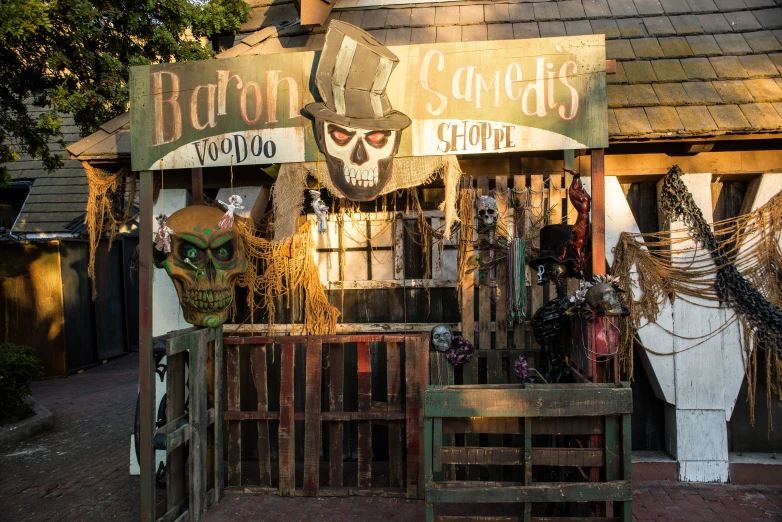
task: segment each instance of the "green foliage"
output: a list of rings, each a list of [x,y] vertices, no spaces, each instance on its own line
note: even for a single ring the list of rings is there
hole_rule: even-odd
[[[43,370],[39,359],[34,355],[29,347],[7,343],[0,345],[0,419],[19,420],[28,416],[32,413],[31,409],[25,401],[26,397],[31,394],[30,382],[43,377]]]
[[[50,171],[62,165],[62,158],[50,149],[49,140],[61,138],[59,113],[72,113],[83,136],[95,131],[100,125],[128,110],[130,66],[162,62],[199,60],[214,56],[207,39],[215,36],[235,33],[249,16],[250,6],[242,0],[114,0],[10,0],[0,2],[0,113],[0,189],[7,178],[6,163],[17,160],[22,154],[41,159]],[[27,102],[31,102],[36,109],[29,111]]]

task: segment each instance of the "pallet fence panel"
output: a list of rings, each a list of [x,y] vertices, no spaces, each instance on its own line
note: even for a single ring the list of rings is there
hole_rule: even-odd
[[[407,498],[423,498],[425,485],[423,478],[424,474],[423,443],[423,400],[424,392],[428,383],[429,373],[428,362],[429,364],[428,343],[427,338],[422,336],[409,336],[405,338],[406,409],[406,416],[407,472]]]
[[[397,342],[388,342],[386,346],[387,360],[387,412],[401,412],[402,408],[401,379],[401,344]],[[401,422],[388,422],[389,479],[391,487],[403,487],[404,483],[403,452],[402,437],[403,427]]]
[[[329,412],[343,412],[344,366],[344,344],[331,343],[329,351]],[[343,487],[343,426],[341,422],[330,422],[329,427],[330,450],[329,483],[330,487]]]
[[[196,345],[190,349],[189,402],[190,439],[189,444],[190,451],[189,460],[189,510],[191,520],[196,521],[203,517],[206,512],[207,474],[207,428],[208,424],[207,399],[207,342],[203,336],[197,336]]]
[[[454,385],[454,367],[447,359],[444,353],[433,351],[430,354],[430,384],[447,385]],[[436,480],[455,480],[455,465],[444,466],[442,470],[438,468],[434,472]],[[455,439],[454,434],[442,433],[442,445],[451,446],[455,445]]]
[[[281,496],[292,496],[295,490],[295,448],[294,425],[294,354],[295,346],[293,342],[287,341],[282,343],[280,389],[279,438],[279,491]]]
[[[223,416],[219,413],[224,402],[224,385],[225,367],[224,347],[222,331],[222,325],[216,329],[214,341],[214,354],[213,358],[214,364],[214,381],[212,406],[214,414],[213,436],[214,440],[212,451],[213,451],[211,461],[213,463],[214,471],[213,475],[214,479],[214,503],[218,502],[223,498],[225,485],[224,480],[223,435]]]
[[[496,269],[496,280],[494,283],[496,301],[495,310],[495,321],[496,327],[494,348],[502,350],[507,349],[508,341],[507,300],[506,292],[507,274],[506,263],[501,263]],[[505,227],[498,227],[498,231],[512,232],[512,222],[509,215],[508,194],[508,180],[507,176],[497,176],[495,183],[495,190],[498,212],[498,219]],[[497,240],[501,239],[498,234]]]
[[[185,388],[186,354],[182,353],[167,357],[166,388],[166,415],[168,420],[180,419],[185,413]],[[180,445],[167,454],[166,475],[166,483],[167,511],[177,507],[185,498],[185,464],[186,460],[185,445]]]
[[[267,363],[266,344],[250,345],[250,357],[251,371],[257,396],[257,408],[259,412],[268,412]],[[271,464],[269,422],[268,420],[259,420],[257,423],[258,437],[257,445],[259,469],[259,478],[261,486],[271,487]]]
[[[371,378],[372,373],[370,347],[368,342],[357,342],[358,412],[367,412],[371,410],[372,395]],[[372,476],[372,421],[366,420],[358,422],[358,488],[370,487]]]
[[[226,380],[227,410],[232,411],[241,411],[241,392],[240,345],[230,345],[225,348],[227,376]],[[228,486],[242,486],[242,471],[241,466],[242,462],[241,439],[241,420],[227,421],[228,427],[227,447],[228,465]]]
[[[314,336],[307,342],[306,363],[306,387],[305,420],[304,476],[304,491],[305,495],[317,496],[319,488],[320,452],[321,412],[322,341]]]
[[[536,221],[544,217],[544,187],[542,175],[532,175],[530,178],[530,194],[531,218]],[[527,273],[530,278],[531,283],[529,288],[531,297],[531,307],[529,311],[530,318],[544,303],[543,298],[543,288],[537,284],[537,274],[530,269]],[[535,233],[532,240],[533,248],[540,249],[540,241],[537,233]],[[534,346],[539,349],[540,347],[531,334],[530,339]],[[534,216],[535,209],[539,212],[539,216]],[[539,231],[540,225],[538,222],[535,229]]]

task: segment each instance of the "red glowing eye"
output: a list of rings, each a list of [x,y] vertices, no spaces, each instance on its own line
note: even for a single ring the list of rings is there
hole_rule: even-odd
[[[376,144],[382,142],[385,137],[385,134],[380,132],[376,132],[368,135],[367,138],[371,142]]]
[[[345,141],[349,139],[348,135],[342,132],[338,131],[334,131],[333,130],[332,135],[337,141]]]

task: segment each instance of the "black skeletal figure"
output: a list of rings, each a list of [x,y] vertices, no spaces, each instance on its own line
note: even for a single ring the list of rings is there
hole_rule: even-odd
[[[573,382],[572,373],[566,364],[562,351],[562,327],[569,319],[566,313],[568,306],[567,287],[567,269],[563,264],[555,263],[545,263],[539,277],[539,284],[544,284],[549,281],[554,283],[558,297],[549,301],[536,311],[532,319],[532,326],[535,339],[541,347],[541,362],[543,363],[545,372],[544,377],[547,383],[560,383]]]

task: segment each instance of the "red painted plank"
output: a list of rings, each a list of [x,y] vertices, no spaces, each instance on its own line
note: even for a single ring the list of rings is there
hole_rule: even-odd
[[[330,369],[329,386],[329,412],[343,412],[344,360],[344,346],[340,344],[331,344],[329,352],[329,365]],[[332,422],[329,426],[329,446],[330,450],[329,483],[330,487],[341,487],[343,483],[343,424],[338,422]]]
[[[321,385],[322,363],[322,342],[316,337],[312,337],[307,344],[306,363],[306,380],[305,417],[304,477],[304,494],[311,496],[317,496],[319,487],[319,456],[321,420]]]
[[[250,360],[254,383],[257,395],[257,408],[259,412],[268,413],[268,405],[267,372],[266,345],[250,346]],[[267,420],[258,420],[258,441],[257,443],[258,451],[260,486],[271,486],[271,473],[269,439],[269,425]]]
[[[291,496],[295,489],[295,452],[294,429],[294,342],[286,342],[282,344],[281,365],[280,400],[279,445],[279,487],[281,496]]]
[[[227,396],[227,409],[238,411],[242,408],[240,402],[241,392],[240,347],[236,345],[225,346],[227,376],[226,380]],[[242,486],[241,461],[241,420],[236,420],[228,421],[228,486]]]
[[[359,412],[369,411],[371,407],[371,360],[369,343],[357,343],[358,397],[358,408]],[[372,432],[371,421],[360,421],[358,428],[358,487],[369,487],[371,483],[372,445]]]

